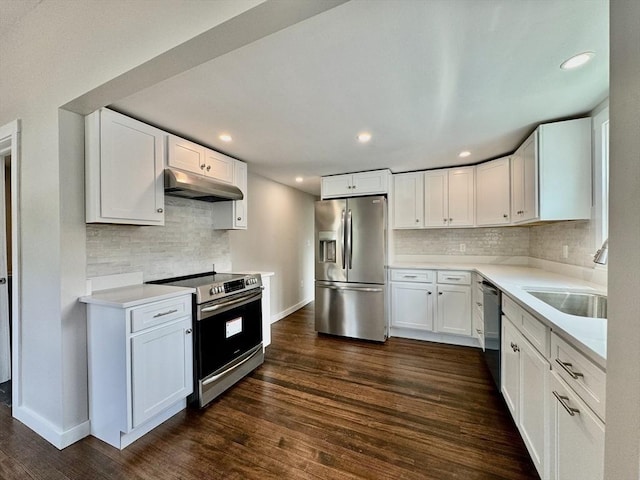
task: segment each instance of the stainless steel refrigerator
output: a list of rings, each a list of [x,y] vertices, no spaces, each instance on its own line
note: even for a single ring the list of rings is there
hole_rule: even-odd
[[[315,327],[317,332],[384,342],[387,337],[386,306],[386,237],[387,205],[385,196],[369,196],[320,201],[315,203],[315,243],[316,247],[315,278]]]

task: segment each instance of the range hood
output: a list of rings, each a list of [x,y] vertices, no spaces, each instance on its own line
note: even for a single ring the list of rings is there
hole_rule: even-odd
[[[238,187],[218,181],[214,179],[171,168],[164,169],[164,178],[165,194],[185,198],[209,202],[213,202],[243,199],[243,193]]]

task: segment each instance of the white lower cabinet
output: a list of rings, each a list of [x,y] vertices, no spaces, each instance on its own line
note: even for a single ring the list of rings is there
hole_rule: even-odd
[[[92,302],[91,298],[87,299],[88,309],[89,413],[91,426],[91,434],[117,448],[124,448],[186,406],[186,397],[193,392],[193,352],[191,304],[191,294],[184,294],[172,298],[146,302],[127,308]]]
[[[546,480],[547,458],[546,450],[547,444],[546,431],[548,427],[546,402],[548,398],[546,394],[550,369],[549,362],[536,350],[507,317],[503,317],[502,330],[501,383],[503,396],[518,428],[535,466],[541,478]]]
[[[396,283],[391,283],[392,325],[396,327],[400,327],[431,331],[434,329],[434,307],[435,285],[431,284],[411,283]]]
[[[471,336],[471,292],[469,286],[457,285],[437,285],[437,327],[439,332],[458,335]]]
[[[550,376],[550,462],[551,466],[549,480],[602,480],[604,472],[604,447],[605,425],[589,408],[581,398],[553,371]]]

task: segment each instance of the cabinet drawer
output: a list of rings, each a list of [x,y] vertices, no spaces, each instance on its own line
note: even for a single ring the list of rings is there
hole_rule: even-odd
[[[454,284],[471,285],[471,272],[457,271],[437,271],[437,282],[443,284]]]
[[[171,299],[152,303],[138,308],[131,309],[131,333],[135,332],[171,321],[191,314],[191,294]]]
[[[552,333],[551,340],[551,362],[552,368],[604,422],[605,419],[605,407],[606,373],[598,367],[581,353],[557,335]]]
[[[433,271],[425,270],[391,270],[391,281],[413,282],[428,283],[433,283],[435,276]]]
[[[522,325],[521,330],[523,334],[542,355],[548,358],[550,350],[549,346],[550,328],[545,325],[537,319],[526,312],[522,310]]]
[[[522,320],[521,318],[522,312],[521,308],[510,298],[506,295],[502,294],[502,311],[504,315],[508,318],[515,324],[519,326]]]

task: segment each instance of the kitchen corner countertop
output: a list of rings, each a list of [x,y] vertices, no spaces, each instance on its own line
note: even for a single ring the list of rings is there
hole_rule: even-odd
[[[552,331],[569,342],[603,369],[606,368],[607,319],[575,316],[561,312],[530,294],[525,290],[536,288],[554,290],[568,289],[591,293],[606,294],[606,287],[601,285],[531,267],[511,265],[445,263],[397,263],[388,266],[389,269],[467,270],[471,270],[477,272],[514,300],[523,308],[550,327]]]
[[[96,291],[89,295],[80,297],[79,301],[84,303],[119,308],[128,308],[137,306],[154,301],[168,299],[187,294],[194,293],[195,289],[189,288],[164,285],[146,284],[135,284],[126,286]]]

